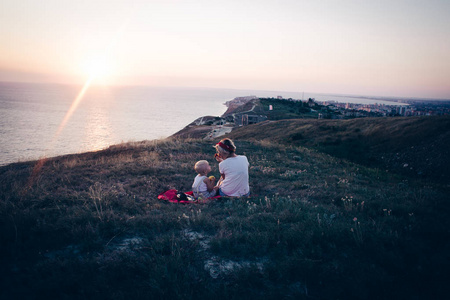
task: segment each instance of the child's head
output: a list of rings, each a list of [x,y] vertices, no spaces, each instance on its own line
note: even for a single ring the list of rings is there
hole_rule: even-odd
[[[207,174],[211,171],[211,167],[209,165],[208,161],[204,160],[201,160],[197,162],[194,167],[195,171],[200,174]]]

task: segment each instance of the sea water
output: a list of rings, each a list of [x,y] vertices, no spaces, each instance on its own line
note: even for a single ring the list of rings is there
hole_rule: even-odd
[[[83,87],[77,86],[50,84],[12,83],[0,82],[0,165],[46,157],[104,149],[111,145],[124,142],[159,139],[172,135],[199,117],[208,115],[219,116],[226,112],[225,102],[236,97],[254,95],[258,97],[278,97],[298,99],[313,97],[317,100],[335,100],[340,102],[367,103],[384,102],[374,99],[329,95],[267,91],[198,88],[152,87],[135,86],[131,87],[107,87],[93,86],[88,89],[71,114],[67,114]]]

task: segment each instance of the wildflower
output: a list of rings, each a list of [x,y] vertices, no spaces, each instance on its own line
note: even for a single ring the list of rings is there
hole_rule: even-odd
[[[357,221],[357,217],[354,217],[353,220],[355,223]]]

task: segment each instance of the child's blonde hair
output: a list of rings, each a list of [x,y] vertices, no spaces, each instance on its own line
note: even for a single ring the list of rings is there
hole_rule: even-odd
[[[197,162],[194,167],[195,171],[200,174],[201,173],[203,173],[206,169],[209,164],[208,161],[204,160],[201,160]]]

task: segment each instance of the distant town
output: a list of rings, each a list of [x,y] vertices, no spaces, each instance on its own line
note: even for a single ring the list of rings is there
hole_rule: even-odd
[[[390,104],[381,103],[367,104],[338,102],[333,100],[323,101],[316,101],[313,97],[304,101],[290,98],[286,99],[281,96],[274,98],[260,98],[260,100],[265,100],[264,103],[269,103],[274,102],[274,105],[264,108],[264,110],[275,111],[278,109],[275,103],[279,104],[285,101],[295,106],[301,106],[309,108],[310,112],[315,113],[319,119],[341,119],[363,117],[382,117],[405,116],[425,116],[450,115],[450,101],[442,100],[404,100]],[[248,96],[244,97],[238,97],[224,104],[233,112],[238,107],[259,99],[255,96]],[[256,112],[255,106],[248,110]]]
[[[377,103],[373,104],[342,103],[334,101],[324,101],[320,104],[339,111],[345,116],[363,117],[370,116],[425,116],[446,115],[450,115],[450,101],[423,100],[417,101],[412,100],[396,104],[395,102],[391,105]]]

